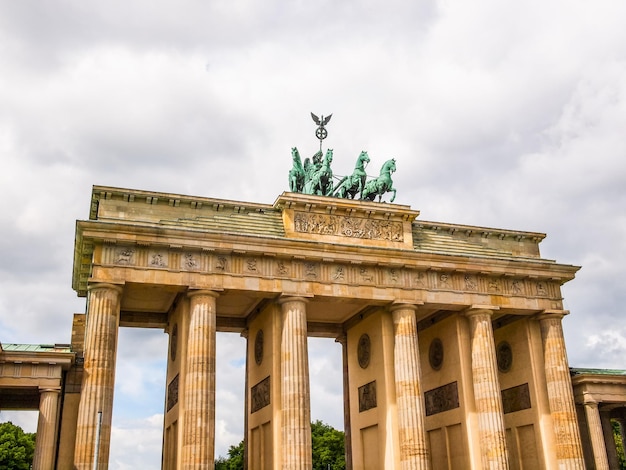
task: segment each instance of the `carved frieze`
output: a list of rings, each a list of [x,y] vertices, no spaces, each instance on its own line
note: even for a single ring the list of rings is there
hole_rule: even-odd
[[[164,251],[150,251],[148,258],[148,263],[150,267],[160,268],[164,268],[168,267],[168,253]]]
[[[200,269],[200,262],[197,255],[193,253],[184,253],[181,257],[181,269],[186,270],[194,271]]]
[[[398,242],[403,242],[404,238],[403,223],[395,221],[382,220],[322,214],[309,213],[305,212],[295,212],[294,219],[294,228],[296,232],[320,235],[331,235],[352,238],[379,240]]]
[[[458,390],[457,381],[450,383],[425,392],[425,400],[426,416],[430,416],[436,414],[453,409],[458,408],[459,406]]]
[[[469,274],[465,274],[464,277],[464,284],[465,290],[470,291],[476,291],[478,287],[476,276]]]
[[[283,260],[278,260],[277,262],[276,260],[275,271],[276,275],[283,277],[286,277],[290,275],[291,269],[290,271],[290,266]]]
[[[223,255],[219,255],[215,257],[214,264],[214,270],[217,272],[228,272],[229,268],[229,260],[227,256]]]
[[[319,264],[314,262],[305,262],[304,265],[304,274],[305,278],[311,280],[315,280],[319,279]]]
[[[259,410],[270,404],[270,375],[255,385],[251,389],[250,397],[251,403],[251,413],[254,413]]]
[[[250,257],[245,259],[245,271],[249,273],[257,273],[259,272],[257,264],[257,259],[253,257]]]
[[[400,283],[401,281],[401,270],[396,268],[390,268],[386,270],[387,283],[392,285],[396,285]]]
[[[361,267],[360,266],[359,271],[360,282],[369,283],[373,283],[374,281],[374,277],[373,270],[367,267]]]
[[[504,275],[493,276],[486,273],[463,272],[434,268],[426,269],[414,269],[404,266],[386,266],[382,264],[361,264],[357,261],[344,264],[331,260],[310,260],[299,257],[287,258],[265,256],[261,254],[233,253],[203,253],[173,248],[154,248],[147,246],[125,246],[105,245],[103,252],[103,263],[112,265],[226,274],[237,274],[255,277],[276,277],[332,284],[376,285],[414,289],[510,296],[560,299],[559,281],[515,277]],[[325,220],[332,226],[342,227],[341,216],[301,213],[308,222],[300,227],[318,227]],[[333,217],[337,219],[332,223],[328,222]],[[397,222],[399,230],[402,223]],[[313,217],[312,221],[305,217]]]
[[[115,264],[124,265],[130,265],[134,264],[134,256],[135,250],[129,247],[125,247],[117,249],[116,254],[116,259]]]
[[[332,280],[332,281],[337,282],[345,281],[346,279],[346,270],[345,266],[341,265],[338,265],[333,267],[331,276]]]

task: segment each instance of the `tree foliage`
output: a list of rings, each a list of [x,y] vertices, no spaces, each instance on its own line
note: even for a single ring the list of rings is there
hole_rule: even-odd
[[[244,453],[245,451],[243,439],[237,446],[230,446],[228,453],[228,459],[220,456],[215,462],[215,470],[243,470],[244,466]]]
[[[30,469],[33,461],[35,445],[35,433],[24,433],[21,427],[12,424],[12,422],[0,423],[0,470],[26,470]]]
[[[336,430],[331,426],[324,423],[320,420],[311,423],[312,443],[312,452],[313,470],[345,470],[345,451],[344,432]],[[245,451],[243,440],[236,446],[231,446],[228,451],[228,457],[219,457],[215,462],[215,470],[243,470],[244,456]]]
[[[336,430],[331,426],[324,423],[318,420],[311,424],[312,440],[313,470],[325,470],[329,469],[336,470],[344,470],[346,465],[345,462],[345,438],[344,432]]]
[[[620,431],[620,424],[616,421],[612,420],[611,422],[613,427],[613,431],[616,447],[620,467],[619,468],[623,470],[626,470],[626,461],[624,444],[622,441],[622,437]]]

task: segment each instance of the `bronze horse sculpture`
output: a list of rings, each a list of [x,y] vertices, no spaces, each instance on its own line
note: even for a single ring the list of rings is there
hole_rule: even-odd
[[[380,203],[383,193],[390,192],[394,192],[390,202],[393,202],[396,196],[396,189],[393,187],[393,183],[391,178],[391,174],[396,171],[395,159],[391,159],[384,163],[380,171],[380,176],[376,178],[366,182],[365,186],[361,194],[361,200],[368,200],[373,201],[377,195]]]
[[[304,188],[305,182],[305,173],[304,168],[302,164],[301,158],[297,148],[293,146],[292,151],[293,168],[289,172],[289,187],[291,192],[302,192]]]
[[[354,170],[352,174],[341,179],[335,189],[334,197],[355,199],[356,195],[361,193],[365,185],[367,174],[366,176],[365,168],[370,161],[370,159],[366,151],[362,151],[357,159]]]

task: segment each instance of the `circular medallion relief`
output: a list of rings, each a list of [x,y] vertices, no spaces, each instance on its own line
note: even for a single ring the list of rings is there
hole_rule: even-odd
[[[255,339],[254,349],[254,353],[255,361],[257,365],[261,365],[263,358],[264,341],[264,337],[263,330],[258,330]]]
[[[512,364],[513,355],[511,347],[507,342],[503,341],[498,344],[496,350],[496,354],[498,369],[500,372],[505,373],[510,371]]]
[[[361,368],[366,369],[370,363],[371,349],[371,343],[370,338],[367,334],[363,334],[359,339],[357,351],[358,362]]]
[[[175,361],[176,357],[177,350],[178,334],[178,329],[177,324],[174,324],[171,335],[170,340],[170,355],[171,361]]]
[[[442,341],[438,338],[434,338],[429,347],[429,362],[431,367],[435,370],[439,370],[442,366],[444,358],[444,350]]]

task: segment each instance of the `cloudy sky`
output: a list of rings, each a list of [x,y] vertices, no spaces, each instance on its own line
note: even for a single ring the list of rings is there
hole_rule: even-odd
[[[431,1],[292,1],[208,0],[151,1],[0,0],[0,341],[23,343],[69,342],[72,313],[84,311],[84,302],[70,289],[75,220],[87,218],[93,184],[239,200],[272,203],[287,186],[291,146],[307,157],[319,147],[309,113],[333,114],[325,147],[334,148],[334,173],[349,174],[360,151],[368,150],[373,174],[388,157],[397,159],[397,202],[421,211],[420,219],[548,233],[541,245],[542,256],[582,267],[575,280],[564,286],[565,303],[571,314],[564,322],[571,366],[626,369],[626,323],[624,319],[626,259],[626,6],[621,0]],[[161,331],[121,330],[111,463],[111,469],[159,467],[164,385],[163,363],[167,338]],[[225,334],[218,337],[217,454],[243,438],[243,339]],[[340,348],[331,341],[310,340],[314,417],[341,428]],[[0,421],[33,422],[32,414],[0,412]]]

